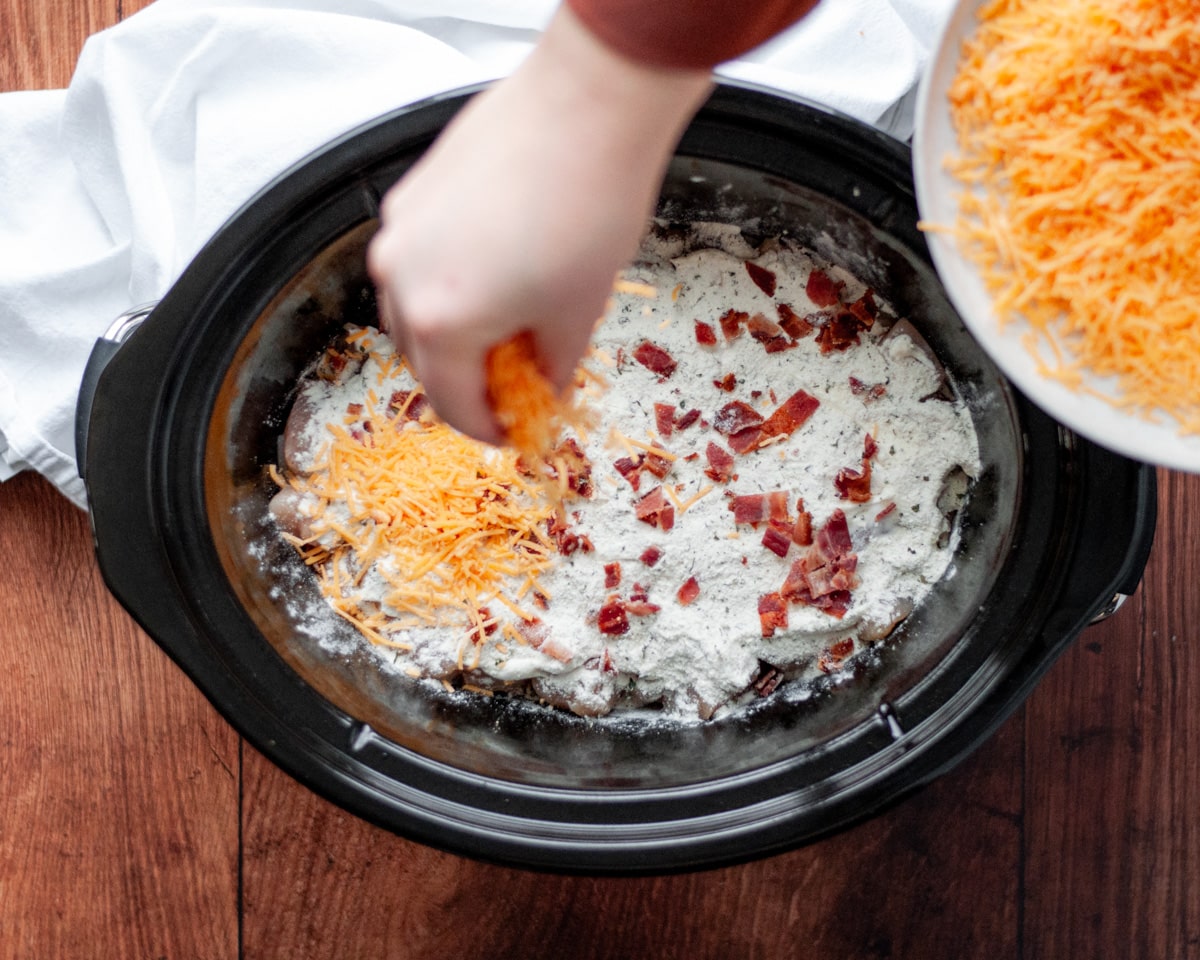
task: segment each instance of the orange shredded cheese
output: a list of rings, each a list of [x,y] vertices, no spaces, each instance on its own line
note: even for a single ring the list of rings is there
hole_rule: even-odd
[[[478,597],[491,597],[526,621],[533,618],[510,597],[523,582],[538,587],[537,578],[553,561],[542,529],[555,509],[542,495],[541,488],[518,469],[516,451],[492,448],[465,437],[439,421],[405,421],[399,416],[358,439],[336,424],[329,426],[334,438],[310,475],[298,478],[300,491],[321,498],[318,514],[311,520],[314,532],[335,531],[340,541],[333,547],[312,546],[305,559],[318,570],[322,590],[337,611],[376,644],[410,649],[380,632],[387,620],[379,612],[362,610],[353,598],[353,589],[372,565],[388,584],[384,603],[427,623],[462,624],[468,636],[483,637],[496,621],[482,614]],[[329,506],[334,499],[343,503],[341,515]]]
[[[950,89],[950,107],[961,151],[947,166],[964,185],[957,225],[922,224],[925,229],[949,229],[979,269],[1002,323],[1025,317],[1036,335],[1030,343],[1050,343],[1058,367],[1046,371],[1074,388],[1082,387],[1082,370],[1116,378],[1118,408],[1150,418],[1164,411],[1187,433],[1200,432],[1200,141],[1200,3],[1191,0],[994,0],[980,8],[978,32],[963,45],[958,73]]]

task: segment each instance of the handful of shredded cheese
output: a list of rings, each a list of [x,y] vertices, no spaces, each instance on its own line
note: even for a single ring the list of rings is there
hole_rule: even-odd
[[[1059,365],[1048,373],[1084,390],[1082,370],[1117,379],[1119,408],[1148,417],[1162,411],[1176,420],[1184,433],[1200,432],[1200,2],[1196,0],[993,0],[980,8],[978,32],[964,44],[958,75],[950,88],[950,105],[961,152],[948,169],[969,188],[960,197],[960,222],[952,227],[965,254],[978,265],[1002,323],[1021,316],[1051,345]]]
[[[486,356],[486,378],[488,402],[509,444],[536,462],[544,462],[549,458],[563,427],[578,420],[577,411],[568,399],[561,398],[539,368],[535,339],[531,331],[524,331],[492,348]]]

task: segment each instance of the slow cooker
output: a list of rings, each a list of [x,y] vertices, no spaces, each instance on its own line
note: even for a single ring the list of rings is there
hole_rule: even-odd
[[[77,437],[100,567],[112,592],[246,739],[289,773],[342,807],[402,835],[458,853],[529,868],[600,873],[658,872],[726,864],[794,847],[873,815],[959,762],[1016,708],[1060,652],[1089,624],[1137,588],[1155,524],[1155,472],[1076,436],[1034,407],[1004,379],[964,328],[936,279],[917,221],[908,148],[884,134],[814,104],[764,90],[726,83],[718,88],[684,134],[663,187],[657,216],[672,222],[706,219],[739,224],[751,238],[789,235],[860,276],[916,325],[950,372],[978,430],[984,466],[961,516],[961,544],[949,575],[886,643],[841,680],[778,692],[723,720],[687,724],[634,715],[591,721],[522,701],[449,692],[387,673],[364,643],[321,643],[295,610],[317,608],[315,586],[271,527],[264,507],[274,488],[267,476],[299,375],[345,321],[374,322],[375,306],[363,259],[382,197],[474,91],[455,92],[400,109],[333,142],[281,176],[246,205],[205,247],[158,304],[123,319],[94,351],[81,396]]]

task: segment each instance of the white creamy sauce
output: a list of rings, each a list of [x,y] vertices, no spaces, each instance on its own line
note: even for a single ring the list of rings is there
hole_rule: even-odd
[[[750,685],[770,666],[792,679],[831,669],[827,654],[835,643],[851,637],[855,654],[883,635],[948,574],[958,537],[947,511],[956,507],[980,460],[971,418],[961,401],[930,398],[943,384],[944,372],[909,335],[886,332],[896,318],[881,300],[879,320],[846,350],[823,353],[812,333],[785,350],[771,354],[745,331],[727,342],[718,320],[729,308],[778,319],[778,304],[787,304],[801,317],[826,314],[805,293],[814,255],[781,242],[755,252],[735,228],[705,224],[688,237],[650,238],[625,279],[655,287],[656,297],[616,293],[586,363],[608,386],[589,400],[601,419],[580,441],[592,466],[593,495],[566,503],[573,530],[595,548],[560,558],[541,579],[550,600],[538,613],[566,662],[524,645],[485,643],[467,681],[493,687],[535,679],[533,694],[588,715],[652,702],[680,720],[726,712],[755,694]],[[858,585],[841,620],[814,606],[788,603],[787,626],[764,638],[758,610],[759,597],[778,590],[804,547],[793,544],[783,558],[762,546],[763,526],[736,525],[728,496],[786,490],[793,518],[800,497],[818,530],[836,509],[844,511],[858,561]],[[707,444],[730,445],[712,424],[718,409],[739,399],[766,417],[800,388],[820,400],[810,419],[781,441],[733,458],[735,478],[722,485],[705,476]],[[304,385],[300,402],[314,409],[292,462],[316,463],[330,423],[345,424],[347,406],[413,386],[407,373],[383,377],[379,364],[392,354],[385,337],[373,333],[363,344],[374,353],[358,373],[336,384],[314,379]],[[462,623],[407,631],[413,652],[395,654],[398,670],[430,677],[453,675],[467,626]],[[676,457],[664,480],[643,472],[637,492],[613,465],[631,451],[614,433],[662,448]],[[658,484],[669,486],[682,505],[706,489],[665,531],[636,518],[635,503]],[[606,636],[597,628],[597,612],[611,595],[629,598],[637,584],[657,612],[628,616],[628,632]],[[840,497],[833,478],[844,468],[859,470],[867,434],[875,439],[869,502],[854,503]],[[674,405],[677,417],[696,408],[703,419],[664,438],[656,431],[655,402]],[[646,339],[669,353],[678,367],[664,378],[634,359],[634,349]],[[821,260],[817,265],[842,286],[842,301],[850,304],[866,290],[857,278]],[[748,258],[775,275],[777,286],[771,297],[756,285],[743,264]],[[376,570],[362,578],[362,598],[384,602],[388,588]],[[699,596],[686,606],[676,598],[680,586],[694,576]],[[716,346],[697,344],[696,320],[713,326]],[[613,589],[605,584],[605,564],[620,563],[620,584]],[[737,385],[730,393],[714,385],[732,373]],[[662,554],[652,567],[640,559],[653,546]]]

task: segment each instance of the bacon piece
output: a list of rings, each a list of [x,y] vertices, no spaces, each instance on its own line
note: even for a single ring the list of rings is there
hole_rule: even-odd
[[[714,328],[709,324],[697,319],[694,323],[695,338],[698,344],[705,346],[714,346],[717,342],[716,334]]]
[[[865,383],[856,377],[850,375],[849,380],[850,391],[855,395],[863,398],[864,403],[879,399],[886,393],[886,385],[882,382],[869,386]]]
[[[804,509],[803,499],[799,499],[797,505],[798,517],[792,530],[792,539],[797,545],[804,546],[811,545],[813,541],[812,530],[812,515]]]
[[[780,593],[776,592],[760,596],[758,603],[758,610],[763,637],[768,638],[774,635],[777,629],[786,629],[788,624],[787,605]]]
[[[389,400],[388,415],[394,417],[401,409],[405,410],[403,416],[406,421],[415,421],[420,419],[422,414],[430,407],[429,400],[423,391],[415,391],[399,390],[393,392]]]
[[[691,576],[681,585],[676,595],[677,601],[684,606],[691,604],[699,596],[700,590],[698,582],[695,576]]]
[[[636,459],[628,457],[619,458],[613,465],[617,472],[628,481],[635,492],[639,491],[640,481],[640,469],[645,458],[639,455]]]
[[[719,483],[726,483],[731,479],[734,462],[734,457],[717,444],[710,441],[707,446],[705,451],[709,466],[704,472],[713,481]]]
[[[820,406],[819,400],[802,389],[797,391],[785,400],[762,424],[760,442],[781,435],[789,436],[806,423]]]
[[[555,448],[551,463],[561,462],[566,468],[568,489],[581,497],[590,497],[593,491],[592,484],[592,464],[575,438],[567,437]]]
[[[760,673],[751,685],[760,697],[769,696],[779,685],[782,681],[784,676],[782,671],[776,668],[760,662]]]
[[[760,313],[756,313],[747,320],[747,329],[753,339],[762,344],[768,354],[790,349],[795,346],[795,342],[788,338],[781,326]]]
[[[849,312],[859,323],[865,329],[870,329],[878,315],[878,308],[874,299],[872,290],[867,289],[859,299],[847,306]]]
[[[734,514],[735,524],[745,524],[756,525],[768,519],[768,506],[767,497],[763,494],[735,495],[730,502],[729,508]]]
[[[775,273],[750,261],[744,261],[745,268],[750,278],[758,288],[768,296],[774,296],[777,281]]]
[[[648,369],[664,378],[669,378],[677,366],[677,361],[664,349],[648,341],[643,341],[634,349],[634,356],[636,360]]]
[[[731,392],[736,388],[737,382],[734,373],[729,373],[718,380],[713,380],[714,386],[718,389],[727,392]]]
[[[806,283],[806,293],[809,299],[818,307],[828,307],[839,303],[843,283],[834,281],[822,270],[815,268],[811,271]]]
[[[895,511],[897,506],[895,500],[887,504],[875,517],[875,521],[877,522],[881,521]]]
[[[858,334],[861,326],[858,320],[846,310],[832,317],[818,332],[816,339],[823,355],[837,351],[844,351],[860,342]]]
[[[830,560],[847,556],[853,552],[853,544],[851,539],[845,514],[841,509],[835,509],[816,535],[816,545],[823,555]]]
[[[675,429],[681,431],[688,428],[694,424],[700,419],[701,411],[694,407],[678,417],[675,423]]]
[[[801,339],[811,333],[815,328],[814,324],[796,314],[793,308],[789,304],[779,303],[776,308],[780,318],[780,326],[786,334],[795,340]]]
[[[663,551],[658,547],[653,545],[646,548],[640,556],[640,561],[648,567],[652,567],[663,557]]]
[[[550,536],[555,542],[559,553],[564,556],[570,556],[580,547],[580,537],[570,529],[569,524],[552,515],[547,519],[547,529]]]
[[[834,484],[840,498],[859,503],[868,502],[871,498],[871,459],[877,451],[877,445],[872,435],[866,434],[864,441],[864,448],[861,469],[857,471],[847,468],[840,469],[834,479]]]
[[[730,447],[737,453],[745,453],[755,448],[760,442],[763,418],[757,411],[742,401],[731,401],[719,410],[713,420],[713,428],[727,437]]]
[[[836,642],[829,648],[821,653],[818,658],[817,667],[823,672],[828,673],[840,667],[853,651],[854,643],[853,638],[848,637]]]
[[[606,589],[615,589],[620,585],[621,579],[621,564],[616,561],[604,564],[605,578],[605,585]]]
[[[657,402],[654,405],[656,427],[660,437],[669,438],[674,430],[676,406]]]
[[[638,519],[653,526],[657,526],[665,532],[672,529],[674,521],[674,507],[667,502],[661,486],[656,486],[635,503],[635,513]]]
[[[666,458],[654,453],[647,453],[642,459],[641,468],[652,474],[659,479],[665,478],[672,468],[673,462]]]
[[[749,317],[747,313],[731,309],[725,312],[719,319],[719,323],[723,334],[727,341],[734,339],[740,334],[741,325],[747,321]]]
[[[627,633],[629,629],[629,623],[624,604],[617,597],[610,597],[601,607],[598,613],[597,625],[601,633],[607,635],[621,635]]]
[[[624,604],[625,610],[630,614],[637,616],[647,616],[652,615],[660,611],[661,607],[644,599],[632,599]]]
[[[764,547],[782,558],[786,556],[792,543],[791,533],[784,533],[771,524],[764,531],[761,542]]]
[[[789,497],[786,491],[769,491],[765,495],[767,502],[767,513],[769,521],[775,521],[791,525],[789,513]]]

